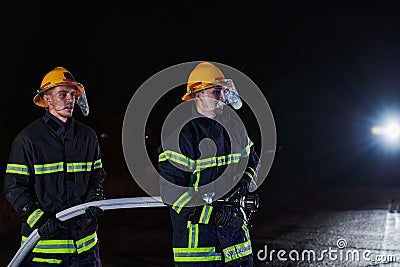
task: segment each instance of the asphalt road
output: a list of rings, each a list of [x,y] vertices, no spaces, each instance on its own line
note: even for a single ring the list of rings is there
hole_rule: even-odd
[[[260,189],[261,199],[260,209],[252,219],[251,235],[256,266],[400,266],[400,214],[397,210],[399,187],[343,187],[311,188],[303,189],[280,186]],[[173,266],[171,240],[172,232],[168,210],[162,207],[154,208],[114,210],[107,211],[99,223],[100,227],[99,234],[101,253],[104,267],[137,266],[144,267]],[[0,235],[0,266],[6,266],[17,250],[19,245],[18,229]]]

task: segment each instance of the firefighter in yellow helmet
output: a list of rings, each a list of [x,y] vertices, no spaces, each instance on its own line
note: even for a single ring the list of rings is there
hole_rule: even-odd
[[[242,103],[232,80],[226,77],[216,65],[210,62],[201,62],[193,69],[188,78],[186,94],[181,99],[185,101],[193,100],[193,119],[184,125],[178,134],[178,139],[169,137],[165,139],[159,149],[159,161],[158,166],[160,175],[169,182],[164,186],[161,182],[161,195],[165,203],[169,204],[174,237],[172,241],[175,266],[183,267],[188,266],[254,266],[251,242],[248,227],[249,216],[237,200],[249,194],[249,186],[256,175],[259,158],[253,147],[252,143],[242,126],[227,115],[226,105],[231,105],[236,109],[240,108]],[[199,188],[217,180],[222,173],[232,179],[232,189],[219,199],[213,199],[214,192],[200,192]],[[206,151],[200,149],[200,142],[209,139],[215,143],[216,150],[208,157]],[[173,194],[169,193],[171,184],[181,187],[187,187],[189,190]],[[179,140],[179,150],[175,150],[174,145],[168,142],[172,140]],[[245,165],[244,172],[239,174],[239,164]],[[226,126],[229,127],[229,135],[227,131]],[[234,177],[239,177],[234,183]]]
[[[20,216],[22,221],[22,242],[24,242],[34,229],[38,229],[41,239],[24,261],[24,266],[42,266],[46,265],[69,266],[101,266],[98,240],[96,232],[98,228],[97,217],[104,213],[100,208],[92,206],[86,209],[84,215],[62,222],[55,218],[56,213],[73,206],[87,202],[104,199],[102,183],[106,176],[102,163],[99,145],[95,131],[88,126],[74,119],[73,114],[75,104],[79,105],[84,115],[88,115],[88,107],[85,90],[82,84],[78,83],[69,71],[63,67],[56,67],[45,75],[33,100],[36,105],[45,108],[44,115],[27,126],[18,134],[12,144],[6,171],[4,183],[4,193],[7,200]]]

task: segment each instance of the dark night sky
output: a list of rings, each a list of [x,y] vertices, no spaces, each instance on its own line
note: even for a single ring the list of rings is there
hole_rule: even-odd
[[[3,103],[0,107],[2,124],[0,134],[1,149],[0,166],[4,173],[11,142],[17,133],[30,122],[42,115],[42,110],[33,105],[32,98],[44,74],[59,64],[70,70],[78,81],[82,82],[87,90],[91,113],[86,119],[77,110],[76,117],[94,128],[98,134],[107,133],[109,138],[101,139],[104,163],[110,175],[126,170],[122,151],[121,130],[125,110],[136,89],[153,74],[175,64],[200,60],[213,61],[229,65],[245,73],[263,90],[273,112],[277,128],[278,148],[270,174],[271,181],[299,184],[315,183],[390,184],[400,183],[398,161],[400,154],[393,151],[389,153],[373,144],[369,131],[373,119],[386,109],[400,110],[400,5],[395,1],[342,1],[320,1],[316,2],[298,1],[269,1],[257,4],[242,2],[209,3],[197,1],[186,1],[180,4],[174,1],[165,1],[160,5],[153,2],[136,4],[132,2],[121,4],[116,1],[102,3],[96,2],[62,3],[30,1],[22,9],[19,2],[9,3],[7,8],[2,9],[0,20],[2,40],[1,70]],[[180,99],[171,99],[164,108],[172,108]],[[154,120],[154,126],[161,122]]]

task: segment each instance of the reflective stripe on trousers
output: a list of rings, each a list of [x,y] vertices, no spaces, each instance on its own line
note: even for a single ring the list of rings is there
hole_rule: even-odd
[[[201,238],[201,231],[198,230],[202,224],[191,224],[189,221],[187,226],[188,234],[188,239],[187,247],[174,247],[173,250],[174,257],[174,261],[178,263],[203,262],[215,262],[219,261],[222,262],[229,263],[233,261],[238,260],[242,261],[245,257],[252,255],[252,249],[249,232],[245,221],[242,222],[242,227],[237,229],[241,232],[242,237],[246,241],[224,247],[223,246],[222,252],[218,251],[221,248],[211,247],[199,247],[198,245]]]

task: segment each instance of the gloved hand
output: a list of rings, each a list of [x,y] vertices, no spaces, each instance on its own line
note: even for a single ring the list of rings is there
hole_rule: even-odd
[[[85,209],[85,213],[86,217],[92,219],[102,216],[104,213],[104,211],[100,208],[96,206],[89,206],[89,207]]]
[[[237,208],[233,206],[225,205],[214,206],[211,217],[214,224],[220,227],[224,227],[232,225],[234,221],[237,216]]]
[[[85,202],[90,202],[100,200],[104,200],[104,190],[102,188],[98,187],[94,188],[92,188],[89,192],[86,198]]]
[[[40,227],[39,225],[38,231],[39,235],[43,238],[52,238],[57,235],[60,231],[61,229],[65,229],[67,228],[62,222],[57,219],[53,217],[51,217],[45,221]]]
[[[245,180],[247,179],[242,179],[238,182],[237,186],[238,190],[238,192],[241,196],[246,195],[250,192],[249,191],[250,181]]]
[[[104,192],[102,188],[98,187],[90,190],[87,197],[85,202],[91,202],[93,201],[104,200]],[[85,209],[85,213],[86,217],[92,219],[102,216],[104,213],[104,211],[100,208],[96,206],[89,206],[89,207]]]

